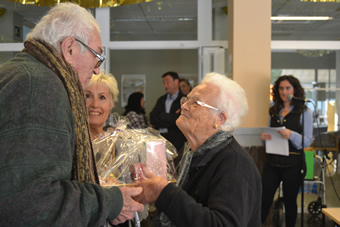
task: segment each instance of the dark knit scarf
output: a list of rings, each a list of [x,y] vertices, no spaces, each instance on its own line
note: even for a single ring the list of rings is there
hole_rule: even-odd
[[[179,176],[176,184],[179,188],[183,188],[183,186],[187,183],[189,175],[189,170],[191,165],[193,165],[193,159],[200,157],[204,155],[206,156],[198,163],[195,163],[196,166],[205,166],[215,155],[217,153],[221,151],[221,149],[227,146],[231,143],[233,137],[231,133],[227,131],[220,130],[216,133],[210,137],[199,147],[194,151],[192,151],[188,142],[185,143],[184,147],[183,156],[180,162],[179,171]],[[162,227],[176,227],[163,212],[160,215],[160,221]]]
[[[206,155],[206,156],[200,163],[196,163],[196,166],[205,166],[207,162],[209,162],[213,156],[217,153],[223,148],[230,144],[232,140],[232,135],[230,132],[221,130],[216,133],[210,137],[199,147],[194,151],[191,150],[188,141],[184,147],[183,156],[180,163],[179,172],[179,176],[177,181],[177,185],[181,188],[185,185],[188,180],[189,167],[193,164],[192,161],[193,158],[197,158],[201,156]],[[210,153],[207,155],[205,154],[208,152]]]
[[[53,46],[41,40],[32,40],[24,42],[25,49],[22,51],[29,53],[53,71],[62,82],[68,94],[70,104],[75,120],[75,151],[72,166],[72,180],[76,180],[82,183],[88,182],[99,183],[98,177],[97,176],[95,164],[93,156],[93,151],[90,136],[88,118],[88,113],[85,95],[80,81],[76,73],[70,64],[66,62]]]

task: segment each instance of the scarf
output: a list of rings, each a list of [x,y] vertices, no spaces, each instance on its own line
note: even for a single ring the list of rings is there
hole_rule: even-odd
[[[189,171],[190,167],[194,164],[195,166],[202,167],[206,165],[217,153],[221,151],[221,149],[227,146],[231,143],[232,139],[232,135],[230,132],[221,130],[216,133],[210,137],[199,147],[195,151],[191,151],[190,146],[188,142],[185,143],[183,152],[183,156],[180,162],[179,167],[179,176],[176,184],[179,188],[183,188],[183,186],[187,183],[189,176]],[[163,212],[160,215],[160,221],[162,227],[176,227]],[[201,159],[196,159],[203,156],[206,156]]]
[[[88,118],[88,113],[85,95],[80,81],[76,73],[72,67],[57,51],[52,45],[40,40],[33,40],[24,42],[25,49],[22,51],[28,53],[33,56],[53,71],[62,82],[67,92],[70,104],[75,120],[75,150],[73,158],[71,179],[76,180],[82,183],[89,182],[98,184],[99,180],[97,175],[92,146],[90,136]]]

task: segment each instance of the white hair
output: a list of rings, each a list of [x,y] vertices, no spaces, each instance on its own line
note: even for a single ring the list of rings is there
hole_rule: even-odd
[[[84,8],[72,3],[61,3],[51,8],[46,15],[42,17],[42,18],[30,33],[27,35],[26,40],[30,40],[37,39],[42,40],[50,44],[60,53],[60,43],[67,37],[71,36],[77,38],[85,43],[87,43],[94,29],[96,29],[100,33],[100,29],[99,25],[91,13]],[[85,48],[80,45],[82,49],[80,50],[85,51]]]
[[[245,92],[243,88],[239,84],[225,76],[214,72],[206,74],[201,83],[208,83],[213,84],[219,87],[220,91],[217,98],[215,100],[215,106],[219,109],[227,114],[227,119],[223,125],[221,125],[222,130],[227,131],[232,131],[239,127],[241,121],[241,117],[245,116],[248,112],[248,104]]]

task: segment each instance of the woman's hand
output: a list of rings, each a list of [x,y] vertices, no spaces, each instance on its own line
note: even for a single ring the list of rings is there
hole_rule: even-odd
[[[271,135],[269,134],[267,134],[263,132],[261,135],[261,139],[264,140],[271,140]]]
[[[164,188],[169,182],[162,177],[156,175],[151,172],[145,167],[143,167],[143,172],[146,179],[142,179],[141,181],[137,182],[136,182],[134,186],[140,187],[144,188],[143,189],[142,193],[134,197],[135,200],[139,202],[144,204],[149,203],[155,203],[158,198],[161,192]]]
[[[281,135],[283,138],[288,140],[290,137],[292,132],[290,131],[292,130],[287,129],[283,129],[285,130],[280,130],[278,131]]]

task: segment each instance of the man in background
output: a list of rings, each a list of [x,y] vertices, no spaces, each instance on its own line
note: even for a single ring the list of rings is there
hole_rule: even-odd
[[[176,120],[180,115],[180,100],[184,95],[180,92],[179,87],[179,77],[177,73],[169,71],[163,74],[162,76],[164,87],[167,93],[159,98],[155,106],[150,114],[150,121],[153,126],[160,131],[161,135],[171,142],[176,148],[179,156],[175,160],[175,165],[176,167],[181,158],[181,149],[183,146],[186,139],[183,134],[178,128],[176,124]]]
[[[28,35],[24,44],[25,49],[12,59],[0,66],[0,226],[103,226],[109,224],[118,224],[133,218],[136,211],[143,211],[143,205],[134,201],[132,197],[138,195],[143,189],[131,187],[119,187],[104,188],[99,185],[90,137],[88,122],[88,113],[83,89],[94,74],[99,74],[101,64],[105,59],[102,55],[103,49],[99,33],[100,29],[98,24],[92,15],[82,7],[71,3],[63,3],[54,7],[45,15]]]

